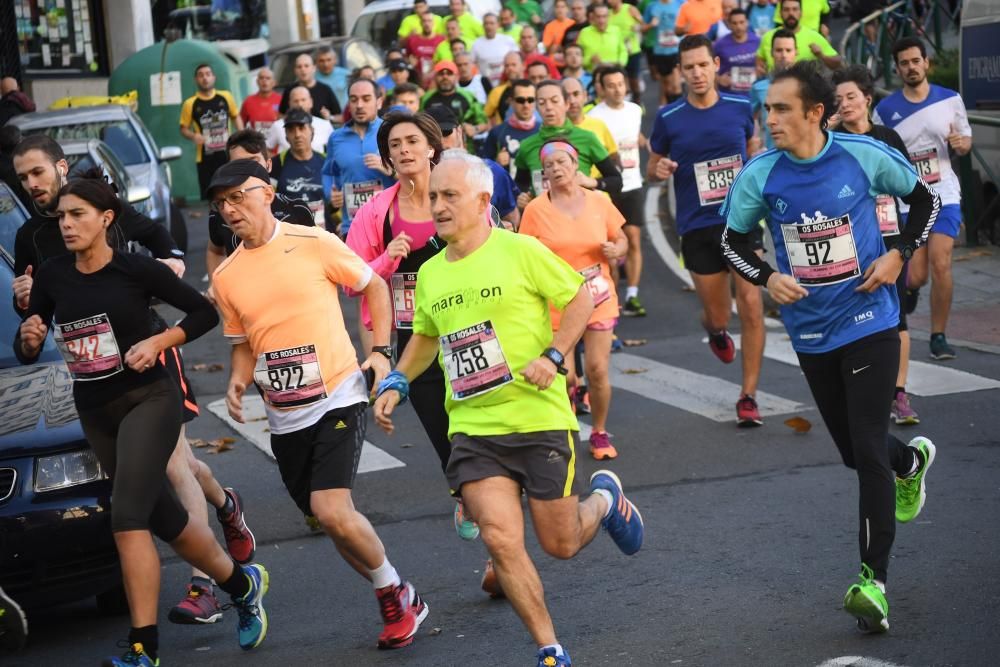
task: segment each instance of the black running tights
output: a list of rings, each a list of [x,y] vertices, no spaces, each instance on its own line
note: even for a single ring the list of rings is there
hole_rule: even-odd
[[[444,402],[445,398],[446,386],[443,372],[436,358],[429,367],[419,376],[411,380],[409,398],[418,417],[440,460],[442,471],[446,469],[451,451],[451,444],[448,437],[449,421]],[[402,357],[402,352],[412,336],[410,330],[398,330],[397,335],[398,356]]]

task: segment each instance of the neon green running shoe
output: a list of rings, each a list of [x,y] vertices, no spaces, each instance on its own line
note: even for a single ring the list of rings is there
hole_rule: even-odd
[[[870,633],[883,633],[889,630],[888,616],[889,606],[884,594],[873,579],[873,572],[864,562],[859,576],[860,582],[852,585],[847,592],[844,599],[844,609],[857,619],[857,626],[860,631]]]
[[[926,497],[925,482],[926,473],[934,461],[936,449],[933,443],[925,437],[917,436],[910,441],[909,446],[919,451],[924,461],[913,476],[906,478],[896,478],[896,503],[895,514],[896,520],[902,523],[911,521],[918,516],[925,502]]]

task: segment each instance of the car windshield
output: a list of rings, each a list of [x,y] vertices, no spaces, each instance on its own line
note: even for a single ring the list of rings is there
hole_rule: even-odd
[[[14,276],[12,266],[6,261],[0,258],[0,285],[3,289],[0,306],[0,369],[15,367],[21,365],[13,353],[13,341],[22,320],[13,308],[13,293],[12,284]],[[59,361],[61,357],[50,333],[47,339],[38,360],[43,361]]]
[[[136,132],[128,120],[109,120],[83,123],[75,123],[48,127],[30,131],[30,133],[39,132],[44,132],[58,141],[70,139],[101,139],[108,144],[124,165],[131,166],[151,162],[151,157],[147,154],[144,146]]]
[[[397,32],[404,18],[413,12],[410,8],[369,13],[359,16],[352,29],[352,36],[366,39],[377,47],[387,49],[398,40]],[[432,6],[431,11],[440,16],[444,16],[450,13],[448,5]]]
[[[26,215],[13,195],[5,184],[0,184],[0,247],[13,258],[14,252],[14,241],[17,231],[26,219]]]

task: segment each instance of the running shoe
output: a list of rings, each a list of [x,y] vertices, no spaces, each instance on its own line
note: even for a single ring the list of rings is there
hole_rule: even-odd
[[[852,585],[847,592],[844,599],[844,609],[857,619],[857,626],[860,631],[870,633],[885,633],[889,628],[888,618],[889,606],[883,591],[874,581],[872,571],[866,564],[862,564],[862,571],[859,576],[860,582]]]
[[[564,650],[562,655],[557,655],[555,649],[550,647],[538,651],[538,667],[571,667],[571,661],[569,655]]]
[[[253,559],[255,551],[255,537],[245,523],[243,507],[241,497],[233,488],[225,488],[224,491],[227,497],[232,501],[234,508],[232,514],[225,516],[221,510],[217,510],[217,517],[222,526],[228,552],[241,565],[249,564]]]
[[[891,417],[897,425],[915,425],[920,423],[919,416],[911,406],[908,396],[904,391],[897,392],[891,406]]]
[[[0,588],[0,646],[9,650],[18,650],[24,647],[27,641],[28,629],[26,617],[18,604],[12,599],[6,595],[2,588]]]
[[[934,462],[936,451],[934,444],[927,438],[920,436],[909,441],[909,446],[919,452],[922,463],[911,477],[903,478],[896,477],[896,505],[895,514],[897,521],[903,523],[911,521],[918,516],[926,500],[926,490],[925,479],[927,471]]]
[[[422,620],[426,618],[429,608],[416,594],[414,588],[407,581],[396,585],[392,585],[376,590],[376,596],[378,600],[384,628],[378,639],[378,648],[383,650],[401,648],[411,644]]]
[[[611,470],[598,470],[590,477],[590,492],[600,489],[608,491],[612,497],[612,506],[610,511],[602,521],[602,524],[621,551],[627,555],[632,555],[639,551],[642,545],[644,533],[644,527],[641,514],[631,501],[625,497],[620,480]]]
[[[480,533],[478,525],[473,521],[467,519],[464,514],[464,506],[461,499],[457,499],[454,511],[454,524],[457,534],[461,539],[470,541],[478,538]]]
[[[743,428],[761,426],[763,422],[759,412],[757,403],[753,397],[749,395],[744,395],[736,402],[737,420],[737,426]]]
[[[646,317],[646,311],[637,297],[633,296],[628,298],[625,302],[622,308],[622,315],[628,317]]]
[[[736,350],[735,345],[733,340],[726,330],[724,330],[716,334],[709,334],[709,347],[719,360],[727,364],[731,363],[735,358]]]
[[[268,625],[267,614],[261,602],[269,587],[269,575],[264,566],[257,564],[247,566],[243,566],[242,570],[249,580],[251,585],[250,591],[241,598],[232,597],[231,607],[235,608],[238,614],[238,638],[240,646],[243,650],[250,650],[260,645],[266,636]]]
[[[941,333],[931,334],[930,343],[930,356],[936,360],[951,360],[956,358],[957,354],[954,349],[947,341],[945,334]]]
[[[590,452],[595,460],[601,460],[617,458],[618,454],[615,448],[610,442],[609,433],[605,432],[592,431],[589,440],[589,446]]]
[[[187,596],[168,613],[168,621],[177,624],[188,624],[195,625],[216,623],[222,619],[223,613],[220,605],[212,589],[189,583],[187,587]]]
[[[492,559],[487,559],[481,583],[481,587],[483,591],[487,592],[492,599],[500,599],[506,596],[499,582],[493,563]]]
[[[102,667],[156,667],[160,664],[159,659],[152,659],[149,655],[145,653],[142,643],[136,643],[129,645],[125,642],[124,646],[128,646],[128,650],[120,657],[109,657],[102,661]]]
[[[588,388],[584,385],[581,385],[574,388],[572,399],[575,414],[580,415],[584,415],[591,414],[591,409],[590,405]]]

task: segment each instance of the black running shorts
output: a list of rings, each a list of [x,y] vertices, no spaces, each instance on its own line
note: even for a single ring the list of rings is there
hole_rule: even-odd
[[[625,219],[625,225],[644,226],[645,222],[645,205],[644,188],[640,188],[612,196],[612,200],[616,207]]]
[[[691,273],[702,275],[712,275],[728,271],[728,265],[722,254],[721,247],[721,238],[725,227],[725,223],[693,230],[686,233],[681,237],[681,251],[685,266]],[[763,248],[763,231],[758,225],[752,233],[752,249],[755,251]]]
[[[652,65],[660,76],[666,76],[671,74],[679,65],[679,54],[661,55],[653,54],[651,62]]]
[[[180,394],[183,408],[182,423],[187,423],[199,416],[200,412],[191,384],[186,376],[183,366],[183,358],[179,348],[175,347],[160,352],[159,361],[164,367]]]
[[[553,500],[578,494],[582,491],[576,475],[576,456],[580,445],[577,431],[555,430],[529,433],[491,436],[471,436],[459,433],[452,436],[452,450],[446,473],[452,493],[460,493],[462,484],[492,477],[506,477],[514,480],[523,488],[527,496],[539,500]]]

